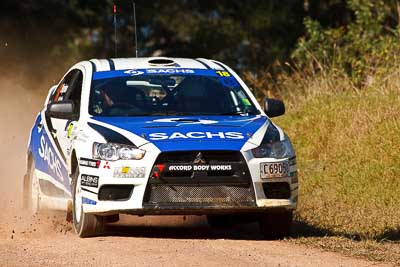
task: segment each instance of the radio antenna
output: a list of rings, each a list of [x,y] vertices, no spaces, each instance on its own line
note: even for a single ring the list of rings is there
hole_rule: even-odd
[[[133,7],[133,11],[134,25],[134,31],[135,51],[136,59],[138,56],[138,51],[137,34],[137,30],[136,17],[136,13],[135,2],[132,2]]]
[[[114,23],[114,36],[115,52],[115,58],[117,58],[117,40],[118,42],[117,37],[117,7],[115,3],[113,7]]]

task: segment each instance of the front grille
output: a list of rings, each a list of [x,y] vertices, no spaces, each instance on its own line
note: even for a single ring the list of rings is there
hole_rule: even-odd
[[[157,159],[156,164],[165,163],[165,164],[172,163],[176,164],[181,163],[192,163],[194,159],[195,159],[199,152],[201,152],[203,157],[206,162],[210,164],[214,164],[223,162],[227,162],[238,163],[243,162],[243,159],[241,153],[237,151],[179,151],[175,152],[165,152],[161,153]]]
[[[104,185],[100,188],[98,196],[99,200],[106,201],[120,201],[127,200],[131,197],[132,191],[134,187],[133,185]]]
[[[165,152],[160,154],[153,167],[150,179],[150,183],[188,184],[221,183],[223,184],[230,183],[247,183],[251,182],[249,170],[241,153],[237,151],[180,151],[178,152]],[[195,167],[203,167],[208,165],[210,168],[206,170],[196,170]],[[229,169],[212,169],[218,166],[229,166]],[[178,166],[182,169],[177,170],[172,168],[174,166]],[[199,157],[200,154],[201,162],[195,162]]]
[[[266,197],[270,199],[289,199],[291,194],[289,183],[285,182],[275,182],[273,183],[263,183],[263,189]]]
[[[236,151],[181,151],[179,152],[171,152],[161,153],[155,163],[152,172],[145,194],[144,201],[144,206],[148,205],[160,207],[219,207],[255,206],[255,197],[251,177],[246,163],[241,153]],[[200,169],[208,166],[208,169]],[[214,169],[219,166],[221,169]],[[200,158],[200,162],[195,162]]]
[[[149,205],[168,206],[180,206],[191,207],[195,206],[204,207],[214,207],[227,206],[232,207],[255,206],[253,187],[248,185],[178,185],[164,185],[150,184],[147,188],[145,200],[145,204]]]

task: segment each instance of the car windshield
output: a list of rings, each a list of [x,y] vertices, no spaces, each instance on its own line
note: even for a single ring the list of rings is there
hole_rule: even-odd
[[[178,69],[145,69],[101,72],[94,72],[91,89],[89,107],[89,114],[96,116],[139,116],[192,115],[249,115],[260,114],[246,93],[235,78],[228,71],[222,71],[195,69]]]

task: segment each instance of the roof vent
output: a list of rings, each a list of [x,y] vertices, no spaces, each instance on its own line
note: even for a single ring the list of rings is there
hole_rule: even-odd
[[[148,63],[151,65],[156,65],[171,66],[176,64],[177,63],[173,60],[168,58],[153,58],[148,61]]]

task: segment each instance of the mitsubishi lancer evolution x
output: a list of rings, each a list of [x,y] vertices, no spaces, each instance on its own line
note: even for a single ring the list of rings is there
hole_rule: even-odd
[[[142,215],[205,215],[211,227],[226,227],[233,221],[257,221],[265,238],[281,238],[289,234],[293,213],[297,206],[298,186],[295,153],[288,136],[269,119],[285,113],[284,103],[275,99],[265,99],[262,108],[241,78],[230,68],[222,63],[209,59],[162,58],[123,58],[83,61],[73,66],[58,83],[49,90],[43,109],[38,113],[30,134],[27,153],[27,173],[24,177],[24,205],[34,212],[46,209],[64,210],[71,215],[74,229],[81,238],[101,234],[105,223],[117,221],[120,214]]]

